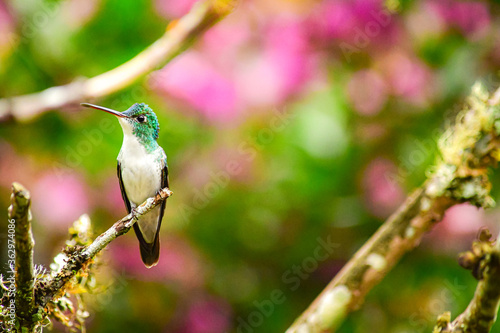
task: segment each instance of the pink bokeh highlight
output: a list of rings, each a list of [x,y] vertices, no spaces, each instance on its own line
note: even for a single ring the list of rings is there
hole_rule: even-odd
[[[101,0],[71,0],[63,2],[61,9],[63,13],[62,17],[64,18],[67,25],[71,27],[77,28],[82,26],[90,21],[98,11]]]
[[[310,38],[307,23],[302,17],[291,15],[263,16],[251,24],[250,19],[241,12],[237,10],[236,17],[223,22],[205,35],[198,50],[192,50],[185,53],[151,77],[150,86],[159,94],[168,96],[195,110],[206,119],[217,122],[231,121],[242,115],[242,110],[253,109],[268,109],[282,104],[303,89],[310,80],[320,74],[317,69],[318,57],[310,45]]]
[[[276,71],[275,76],[275,80],[279,85],[279,92],[278,99],[273,103],[281,103],[290,95],[295,93],[301,88],[312,73],[314,73],[314,56],[308,44],[307,35],[304,27],[304,23],[299,19],[283,19],[275,19],[266,31],[265,38],[265,53],[273,65]]]
[[[360,114],[367,115],[375,115],[382,109],[388,98],[388,92],[387,85],[381,75],[372,70],[360,70],[362,71],[355,72],[349,81],[347,89],[349,98],[353,106]]]
[[[250,52],[252,43],[255,39],[255,33],[252,29],[248,16],[243,15],[239,12],[236,12],[231,15],[210,29],[203,35],[201,40],[203,53],[212,61],[227,71],[231,71],[235,64],[235,60],[239,58],[242,52],[246,53]],[[221,49],[221,44],[224,47]]]
[[[335,0],[320,2],[315,9],[309,19],[310,30],[315,40],[326,42],[332,39],[342,40],[357,48],[361,47],[361,39],[365,38],[365,44],[375,45],[374,40],[380,41],[384,37],[392,37],[393,33],[394,16],[386,10],[382,0],[357,0],[353,1]]]
[[[322,38],[335,38],[346,39],[351,37],[354,28],[357,24],[357,18],[353,10],[352,5],[347,2],[341,1],[331,1],[329,2],[322,2],[318,7],[312,17],[313,31],[316,31]]]
[[[370,162],[365,171],[363,177],[363,185],[366,204],[371,213],[378,217],[385,218],[397,208],[402,202],[404,200],[405,194],[401,187],[393,181],[391,175],[394,175],[397,171],[397,167],[392,161],[382,158],[377,158]]]
[[[185,319],[184,329],[179,331],[183,333],[211,333],[228,332],[231,327],[231,308],[228,303],[221,299],[211,296],[206,296],[206,295],[195,300],[191,303],[189,305]]]
[[[427,245],[437,251],[453,253],[454,255],[459,251],[463,251],[470,248],[470,242],[475,239],[480,229],[484,227],[490,227],[490,230],[494,232],[491,223],[488,223],[484,210],[476,207],[468,203],[464,203],[453,206],[447,210],[441,222],[432,230],[427,239]]]
[[[13,17],[10,14],[7,7],[4,3],[0,1],[0,46],[8,46],[8,44],[12,42],[11,38],[13,37],[14,30],[15,30]],[[0,54],[2,53],[0,50]]]
[[[200,53],[195,51],[188,51],[164,68],[154,74],[149,83],[159,92],[167,94],[186,103],[202,113],[206,117],[210,120],[220,120],[218,121],[230,120],[236,115],[237,109],[237,98],[236,89],[233,81],[222,73]]]
[[[0,185],[10,189],[12,182],[16,181],[25,184],[30,184],[34,178],[34,170],[36,167],[35,163],[26,156],[18,154],[8,142],[0,140],[0,181]]]
[[[402,97],[412,104],[419,106],[425,106],[433,96],[434,79],[431,70],[420,60],[402,51],[394,51],[385,55],[380,61],[380,66],[385,75],[392,94],[398,97]]]
[[[310,78],[316,75],[316,62],[315,55],[309,46],[307,32],[302,21],[293,17],[282,17],[266,24],[262,28],[261,48],[248,53],[240,58],[242,61],[237,63],[235,77],[239,93],[245,107],[259,107],[274,106],[282,104],[291,96],[299,92]]]
[[[64,231],[81,215],[90,211],[90,206],[88,198],[88,190],[83,179],[76,174],[64,173],[66,174],[46,173],[39,178],[34,185],[32,191],[33,213],[41,223],[48,227],[51,227],[51,230],[60,229]]]
[[[441,224],[442,227],[446,229],[448,234],[455,235],[468,235],[475,234],[483,225],[484,227],[486,221],[484,211],[468,203],[463,203],[452,207],[447,210]]]
[[[157,12],[162,16],[168,19],[178,18],[187,14],[192,7],[198,0],[174,0],[176,1],[168,0],[155,0],[154,5]]]
[[[489,13],[488,4],[478,1],[466,1],[444,0],[427,1],[427,8],[428,8],[436,13],[450,26],[458,28],[459,31],[465,35],[472,38],[480,38],[486,33],[491,23],[491,18]]]

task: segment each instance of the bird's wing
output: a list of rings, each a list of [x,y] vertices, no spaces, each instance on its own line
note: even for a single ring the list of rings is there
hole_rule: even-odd
[[[167,166],[166,158],[164,161],[164,166],[162,170],[161,177],[161,189],[166,188],[164,187],[169,187],[168,164]],[[166,200],[164,200],[161,204],[160,212],[158,222],[157,229],[155,237],[155,244],[160,241],[159,240],[159,233],[166,205]]]
[[[164,167],[162,170],[162,180],[161,178],[162,184],[162,188],[169,187],[169,182],[168,167],[166,159],[164,161]]]
[[[119,181],[120,188],[123,200],[126,206],[128,214],[129,213],[131,212],[131,205],[126,193],[123,182],[122,178],[121,167],[121,163],[119,162],[117,162],[117,173]]]
[[[158,219],[157,228],[155,236],[153,243],[146,243],[144,240],[137,224],[138,223],[134,224],[134,229],[138,237],[140,243],[141,257],[146,267],[150,268],[154,266],[158,263],[159,257],[160,247],[160,243],[159,238],[161,225],[166,205],[166,199],[161,204]],[[169,186],[168,167],[165,159],[165,164],[161,172],[161,187],[162,189]]]
[[[164,162],[165,164],[162,170],[161,181],[161,185],[162,189],[166,187],[169,187],[169,183],[168,166],[165,158]],[[159,228],[161,223],[165,208],[166,204],[166,200],[165,199],[162,203],[161,207],[161,211],[159,219],[158,228],[159,231]],[[158,232],[157,231],[157,236],[158,234]]]

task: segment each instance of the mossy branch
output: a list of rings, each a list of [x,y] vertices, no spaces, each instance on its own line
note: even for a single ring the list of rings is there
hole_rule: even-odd
[[[35,293],[35,304],[43,308],[51,301],[64,294],[65,287],[68,283],[80,270],[88,265],[95,257],[102,250],[112,241],[118,237],[128,232],[135,222],[143,215],[150,211],[173,194],[168,188],[164,188],[154,197],[149,198],[143,203],[126,216],[118,221],[110,228],[99,236],[88,246],[74,252],[68,259],[66,263],[59,271],[56,276],[52,278],[42,286],[37,286]]]
[[[488,196],[491,187],[487,174],[487,167],[496,165],[500,155],[500,110],[497,98],[492,98],[481,84],[477,83],[473,86],[467,108],[458,115],[455,125],[442,135],[439,145],[440,154],[435,166],[429,173],[428,179],[421,188],[417,189],[363,246],[343,268],[286,332],[332,332],[339,326],[348,313],[359,308],[368,292],[383,279],[405,253],[418,246],[423,236],[442,218],[445,211],[456,203],[469,202],[479,207],[490,207],[494,201]]]
[[[495,322],[500,304],[500,243],[497,237],[496,244],[490,241],[491,235],[488,230],[482,230],[478,240],[473,243],[471,251],[460,254],[459,263],[465,268],[471,270],[474,277],[479,280],[474,296],[465,311],[461,314],[452,322],[450,322],[451,314],[447,312],[441,315],[432,333],[488,333]]]
[[[41,327],[50,323],[48,315],[67,322],[65,315],[61,313],[59,307],[70,302],[63,297],[71,290],[73,277],[88,276],[86,269],[90,268],[96,257],[111,241],[128,232],[135,222],[173,194],[168,188],[162,189],[156,196],[149,198],[129,214],[118,221],[110,228],[99,236],[92,243],[90,220],[85,214],[70,227],[70,238],[65,249],[54,258],[55,264],[51,275],[44,275],[44,269],[36,269],[41,277],[36,283],[33,265],[33,246],[34,242],[29,224],[30,219],[29,204],[30,204],[29,193],[20,184],[14,183],[13,188],[12,205],[9,209],[9,217],[16,220],[16,280],[17,292],[15,296],[15,321],[10,317],[9,306],[11,299],[10,293],[5,293],[1,300],[0,315],[3,321],[8,320],[9,324],[0,322],[0,329],[16,332],[34,332]]]
[[[30,208],[31,202],[30,193],[20,183],[13,183],[12,187],[11,204],[8,210],[8,216],[11,222],[15,224],[14,244],[15,252],[15,277],[16,291],[15,296],[16,316],[20,326],[26,328],[28,332],[33,332],[36,324],[32,317],[34,306],[34,286],[35,282],[33,256],[34,241],[31,229],[31,213]],[[9,242],[9,250],[11,242]]]
[[[49,88],[41,92],[15,97],[0,99],[0,121],[11,117],[20,120],[28,120],[46,111],[79,104],[83,100],[93,100],[114,93],[130,85],[141,77],[158,68],[162,67],[186,48],[205,31],[233,10],[236,4],[236,0],[206,0],[195,4],[190,12],[179,20],[171,22],[164,35],[143,51],[127,62],[109,71],[88,79],[78,79],[68,84]]]

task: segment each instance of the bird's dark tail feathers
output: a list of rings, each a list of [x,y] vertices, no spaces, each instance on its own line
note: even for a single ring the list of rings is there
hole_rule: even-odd
[[[152,243],[147,243],[144,239],[137,222],[133,226],[137,237],[139,241],[140,247],[141,258],[146,267],[150,268],[154,266],[158,263],[160,251],[159,233],[158,230]]]

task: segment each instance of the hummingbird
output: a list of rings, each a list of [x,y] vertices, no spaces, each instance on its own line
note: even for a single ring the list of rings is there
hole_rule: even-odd
[[[82,106],[104,111],[117,117],[124,133],[122,146],[117,158],[117,171],[122,197],[128,213],[147,199],[155,195],[163,188],[169,186],[167,157],[162,147],[158,145],[157,141],[159,134],[159,124],[156,115],[150,107],[143,103],[135,103],[125,111],[121,112],[100,106],[81,102]],[[141,257],[143,262],[148,269],[158,264],[160,247],[159,233],[165,209],[166,200],[151,211],[140,217],[133,227],[139,242]]]

